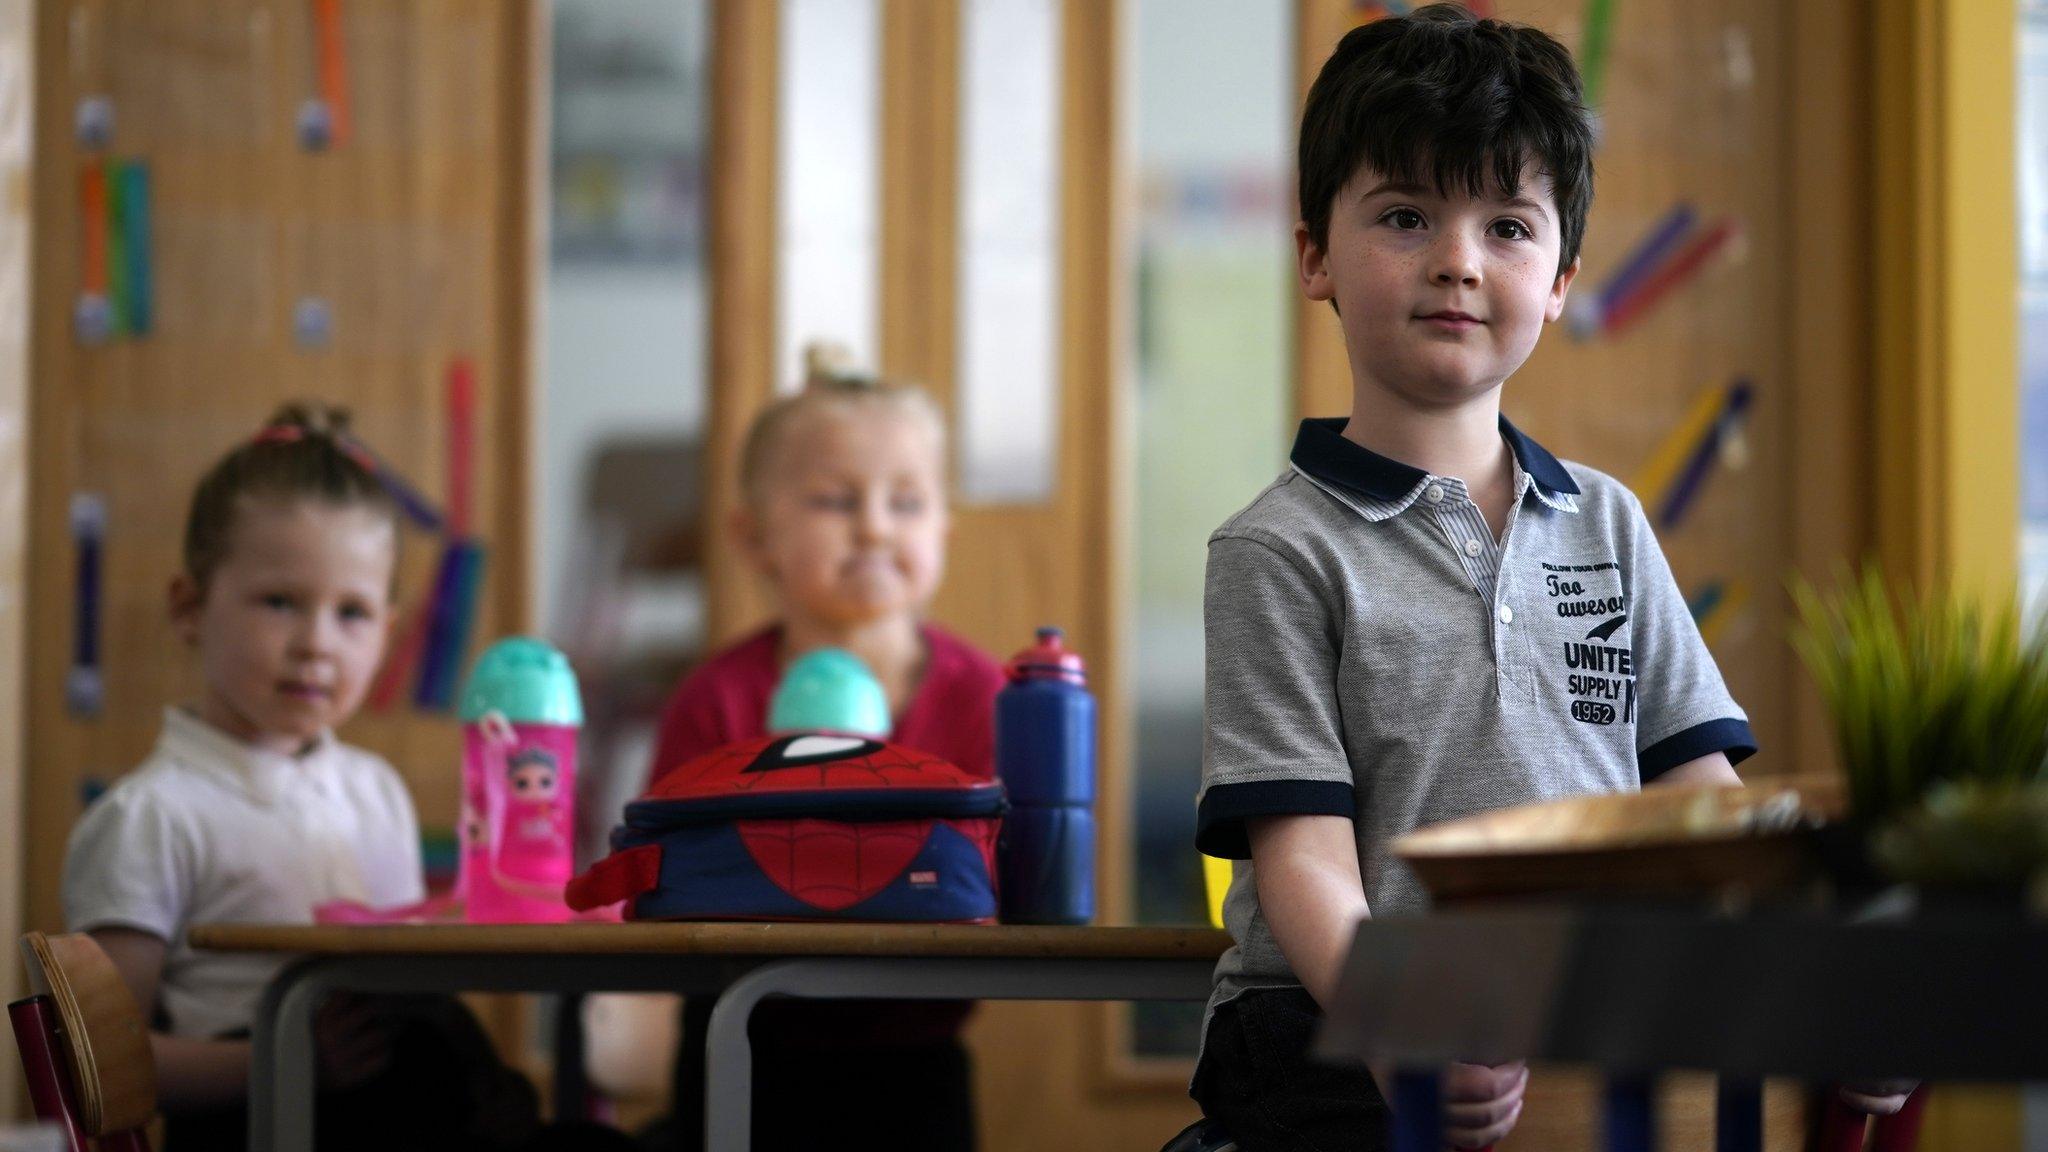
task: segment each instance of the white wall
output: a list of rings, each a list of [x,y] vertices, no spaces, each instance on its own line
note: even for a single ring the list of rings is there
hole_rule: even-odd
[[[699,433],[706,419],[706,316],[702,276],[692,269],[576,266],[551,270],[545,297],[547,340],[542,391],[538,487],[541,516],[536,540],[539,551],[539,599],[544,629],[553,635],[562,624],[562,583],[576,539],[575,527],[588,460],[607,439]]]
[[[549,635],[562,635],[567,574],[573,572],[588,465],[610,440],[696,435],[704,423],[706,322],[701,251],[701,166],[708,68],[709,6],[702,0],[555,0],[552,58],[551,153],[554,234],[543,300],[545,338],[536,467],[539,521],[534,538],[540,623]]]

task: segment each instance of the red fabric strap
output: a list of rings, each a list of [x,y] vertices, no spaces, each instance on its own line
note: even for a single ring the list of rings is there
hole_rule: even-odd
[[[565,890],[566,901],[573,910],[586,911],[606,906],[636,897],[655,888],[659,881],[662,852],[658,844],[645,844],[609,856],[598,861],[587,871],[571,880]]]

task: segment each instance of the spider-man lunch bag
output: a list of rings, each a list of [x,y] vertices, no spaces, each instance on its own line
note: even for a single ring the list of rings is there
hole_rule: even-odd
[[[992,922],[997,914],[995,851],[1005,798],[1001,783],[972,776],[949,762],[906,747],[859,737],[812,733],[744,740],[686,762],[625,808],[625,822],[611,833],[612,853],[567,885],[567,901],[583,911],[626,900],[625,917],[634,920],[720,919]]]

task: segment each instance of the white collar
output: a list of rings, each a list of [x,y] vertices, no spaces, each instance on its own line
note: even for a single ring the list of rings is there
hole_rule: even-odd
[[[243,791],[260,804],[275,805],[294,784],[331,782],[338,765],[338,744],[330,731],[323,731],[304,752],[293,755],[261,749],[230,736],[181,707],[167,707],[157,751],[192,769],[207,773]]]

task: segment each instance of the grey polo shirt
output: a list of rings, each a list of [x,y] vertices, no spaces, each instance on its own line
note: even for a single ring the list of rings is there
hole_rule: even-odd
[[[1498,544],[1462,484],[1377,455],[1342,437],[1343,419],[1303,421],[1288,469],[1209,539],[1205,600],[1206,664],[1204,757],[1197,840],[1201,852],[1237,860],[1224,912],[1236,945],[1219,960],[1212,1008],[1250,987],[1297,983],[1259,911],[1246,831],[1248,817],[1328,813],[1352,818],[1368,906],[1376,917],[1424,910],[1420,883],[1387,849],[1391,840],[1418,827],[1503,807],[1588,793],[1631,791],[1681,763],[1719,750],[1738,762],[1756,749],[1745,715],[1728,694],[1634,494],[1605,474],[1557,459],[1502,418],[1499,428],[1515,459],[1514,500]]]

